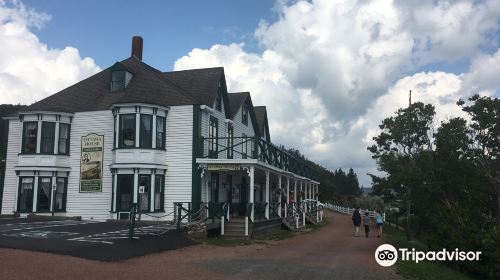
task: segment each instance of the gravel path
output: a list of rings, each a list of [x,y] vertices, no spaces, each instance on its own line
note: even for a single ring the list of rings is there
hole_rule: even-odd
[[[197,245],[173,251],[168,251],[119,262],[109,263],[87,260],[73,257],[11,249],[0,249],[0,279],[120,279],[177,279],[188,277],[200,277],[200,279],[362,279],[401,279],[392,269],[379,266],[374,259],[374,253],[381,240],[375,237],[368,238],[352,236],[352,228],[349,217],[332,213],[328,211],[324,214],[329,224],[313,233],[297,234],[293,239],[235,247],[219,247],[207,245]]]

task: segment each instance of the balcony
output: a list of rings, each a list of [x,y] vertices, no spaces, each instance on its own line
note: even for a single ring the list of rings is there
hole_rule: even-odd
[[[200,142],[197,148],[197,158],[224,159],[256,159],[262,162],[292,173],[318,181],[319,181],[319,174],[302,158],[293,155],[281,148],[260,138],[255,137],[217,137],[213,138],[205,137],[201,137]]]

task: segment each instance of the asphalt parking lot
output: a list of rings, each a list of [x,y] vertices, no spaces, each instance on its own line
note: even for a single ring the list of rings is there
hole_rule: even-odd
[[[195,244],[195,242],[176,231],[165,225],[153,224],[149,225],[143,224],[136,229],[133,240],[128,239],[128,223],[117,222],[84,221],[39,217],[33,218],[0,218],[0,247],[53,253],[103,261],[117,261],[167,250],[177,249]],[[166,232],[161,235],[156,234]]]

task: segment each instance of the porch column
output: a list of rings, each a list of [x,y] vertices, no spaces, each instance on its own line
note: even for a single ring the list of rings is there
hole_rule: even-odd
[[[50,195],[50,212],[52,212],[54,211],[54,207],[55,197],[54,199],[56,185],[57,173],[55,170],[54,172],[52,172],[51,182]]]
[[[265,218],[268,219],[270,218],[269,213],[270,206],[269,203],[269,193],[270,187],[269,189],[270,179],[269,177],[270,175],[268,170],[265,171],[266,178],[265,195],[265,201],[266,205],[265,210]]]
[[[282,175],[280,174],[278,178],[279,186],[279,191],[278,208],[278,215],[281,219],[281,212],[282,204],[281,206],[282,194]]]
[[[153,212],[154,212],[154,208],[155,190],[155,170],[153,170],[151,171],[150,184],[150,190],[149,188],[150,196],[150,211]]]
[[[133,198],[133,203],[137,204],[138,200],[138,174],[139,170],[134,168],[134,177]]]
[[[32,212],[37,212],[38,194],[39,175],[39,171],[34,171],[34,180],[33,189],[34,187],[33,194],[33,207]],[[38,145],[37,148],[38,150]]]
[[[294,201],[296,204],[297,200],[297,179],[295,179],[294,182],[294,199],[293,203]]]
[[[113,190],[112,211],[115,212],[116,212],[116,208],[117,194],[117,171],[113,171]]]
[[[250,166],[250,184],[249,193],[250,191],[249,198],[249,203],[252,203],[251,218],[253,222],[254,220],[254,208],[255,208],[253,204],[254,204],[254,187],[255,189],[254,182],[254,176],[255,168],[254,166]]]
[[[290,182],[290,178],[287,176],[286,194],[285,213],[284,211],[285,217],[286,218],[287,218],[287,214],[289,213],[287,213],[289,202],[290,202],[289,199]]]

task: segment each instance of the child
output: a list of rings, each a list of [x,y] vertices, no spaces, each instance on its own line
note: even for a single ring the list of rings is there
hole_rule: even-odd
[[[370,221],[369,212],[365,212],[365,216],[363,218],[363,222],[365,230],[366,237],[367,239],[369,234],[370,228]]]
[[[378,237],[379,239],[382,235],[383,231],[383,216],[379,212],[378,208],[375,213],[376,220],[378,232]]]

